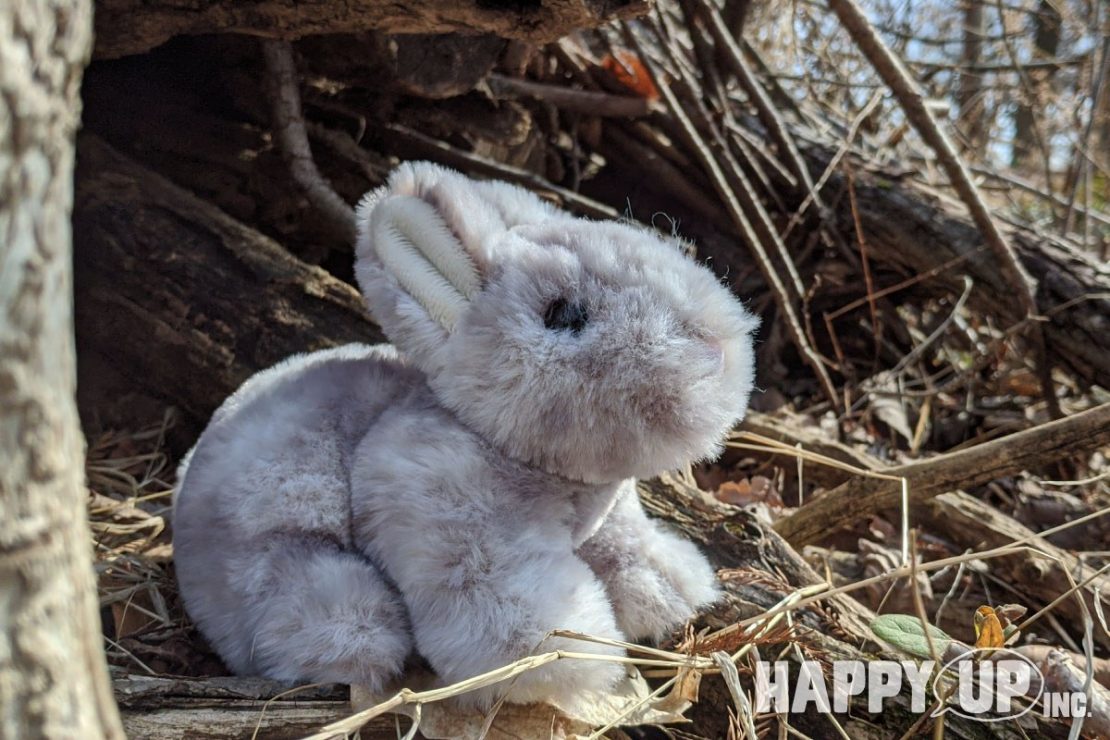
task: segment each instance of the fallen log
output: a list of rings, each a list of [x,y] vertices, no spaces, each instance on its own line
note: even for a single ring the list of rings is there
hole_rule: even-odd
[[[78,146],[78,169],[74,218],[76,335],[82,366],[94,356],[150,395],[178,408],[191,425],[203,424],[224,398],[251,374],[293,354],[354,342],[380,342],[384,337],[370,319],[357,290],[316,267],[303,264],[275,242],[122,155],[94,136],[81,136]]]
[[[963,274],[970,275],[975,285],[967,305],[972,312],[1015,323],[1024,318],[1015,313],[1015,303],[990,251],[984,248],[982,235],[968,219],[931,193],[912,184],[895,184],[879,173],[857,173],[854,184],[857,207],[871,259],[918,274],[937,272],[930,280],[958,296]],[[1036,302],[1040,314],[1048,319],[1044,327],[1051,362],[1068,369],[1087,382],[1110,388],[1110,344],[1105,341],[1110,331],[1110,265],[1099,262],[1062,239],[1023,227],[1011,226],[1003,229],[1024,269],[1037,280]],[[853,234],[852,212],[845,202],[835,211],[838,230],[845,234]],[[847,187],[846,178],[838,175],[830,179],[831,188]],[[956,260],[960,261],[949,269],[937,270]],[[823,161],[832,152],[825,152],[819,159]]]
[[[217,33],[236,33],[291,40],[312,35],[378,30],[386,33],[409,34],[451,33],[488,34],[540,43],[551,41],[578,29],[593,28],[616,18],[629,18],[648,10],[646,0],[547,0],[506,4],[472,1],[457,3],[429,0],[402,4],[378,0],[360,0],[338,3],[325,0],[291,3],[280,0],[240,0],[234,3],[205,0],[184,4],[170,0],[96,0],[94,58],[113,58],[145,52],[176,36]]]
[[[277,740],[301,738],[325,724],[350,714],[348,688],[334,685],[311,686],[293,690],[286,684],[261,679],[222,677],[205,679],[128,675],[114,678],[113,689],[128,737],[155,740],[217,740],[258,736]],[[398,736],[393,718],[382,717],[363,728],[361,735],[365,740],[392,739]]]

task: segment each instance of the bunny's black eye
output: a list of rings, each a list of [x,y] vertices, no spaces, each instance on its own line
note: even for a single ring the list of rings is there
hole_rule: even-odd
[[[546,328],[553,330],[569,330],[576,334],[584,328],[588,321],[588,313],[585,307],[579,303],[573,303],[561,298],[552,302],[547,308],[544,315],[544,324]]]

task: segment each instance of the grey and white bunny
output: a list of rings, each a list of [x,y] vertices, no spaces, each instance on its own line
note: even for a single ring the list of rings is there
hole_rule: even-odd
[[[660,638],[719,595],[712,568],[695,547],[644,516],[633,480],[715,455],[725,434],[742,417],[753,382],[752,317],[712,273],[651,232],[631,225],[574,218],[515,185],[476,181],[429,163],[398,167],[386,186],[367,195],[358,209],[357,275],[373,315],[397,348],[353,345],[296,357],[251,378],[219,409],[180,471],[174,518],[176,569],[186,608],[233,670],[285,680],[357,683],[377,688],[398,675],[409,653],[420,653],[445,683],[465,679],[542,649],[619,653],[606,646],[544,637],[556,627],[617,639]],[[567,659],[523,674],[508,688],[509,701],[568,703],[581,688],[604,690],[623,674],[619,664]],[[487,706],[504,688],[495,685],[468,698]]]

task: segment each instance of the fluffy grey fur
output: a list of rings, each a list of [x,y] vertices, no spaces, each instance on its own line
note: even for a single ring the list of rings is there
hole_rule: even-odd
[[[501,183],[477,182],[429,163],[400,166],[386,186],[368,195],[360,206],[357,274],[372,311],[398,349],[354,345],[293,358],[252,378],[219,409],[180,471],[174,518],[177,572],[188,611],[233,670],[289,680],[349,682],[381,687],[415,649],[447,683],[475,675],[541,649],[616,652],[605,646],[543,638],[556,627],[620,639],[660,638],[718,596],[714,573],[697,549],[644,516],[632,480],[716,455],[725,434],[743,415],[753,380],[751,334],[757,322],[710,272],[649,231],[625,224],[586,221],[559,211],[523,189]],[[447,329],[382,263],[371,236],[393,198],[418,198],[435,208],[438,233],[449,235],[481,281]],[[580,688],[606,689],[623,671],[614,663],[570,660],[523,674],[507,689],[510,701],[571,702]],[[495,687],[467,698],[487,706],[505,687]]]

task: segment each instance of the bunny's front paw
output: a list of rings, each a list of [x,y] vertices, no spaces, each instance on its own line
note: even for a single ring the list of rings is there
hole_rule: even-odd
[[[602,538],[584,545],[580,553],[604,582],[612,603],[619,628],[632,639],[650,638],[657,641],[665,637],[704,607],[718,600],[721,595],[713,569],[694,545],[662,529],[659,529],[641,543],[647,546],[640,550],[631,549],[621,550],[605,546],[613,544]]]

